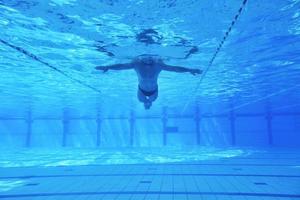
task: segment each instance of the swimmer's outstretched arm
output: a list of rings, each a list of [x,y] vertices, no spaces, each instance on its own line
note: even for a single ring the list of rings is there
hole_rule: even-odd
[[[130,63],[126,63],[128,64],[117,64],[106,66],[99,66],[95,67],[95,69],[100,70],[104,71],[102,72],[107,72],[109,70],[125,70],[132,69],[134,68],[132,64]]]
[[[162,70],[176,72],[181,73],[188,72],[194,75],[199,74],[201,74],[203,71],[199,69],[194,69],[182,67],[176,66],[165,65],[165,63],[162,67]]]

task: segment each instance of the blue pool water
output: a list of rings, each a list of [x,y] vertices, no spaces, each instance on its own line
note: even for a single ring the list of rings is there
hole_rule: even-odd
[[[300,199],[300,0],[231,0],[84,0],[0,0],[0,199],[229,199]],[[160,72],[157,82],[156,99],[149,110],[140,101],[139,79],[131,61],[150,56],[172,67]],[[126,70],[109,70],[104,73],[94,67],[131,63]],[[147,67],[147,80],[158,64]],[[185,67],[189,72],[175,73],[176,66]],[[203,72],[199,74],[188,73],[198,71]],[[141,67],[141,61],[135,68]]]

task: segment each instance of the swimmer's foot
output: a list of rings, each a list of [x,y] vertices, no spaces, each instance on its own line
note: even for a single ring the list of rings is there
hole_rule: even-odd
[[[108,71],[108,67],[107,67],[98,66],[94,68],[97,70],[100,70],[104,72],[102,73],[104,73]]]
[[[203,71],[199,69],[191,69],[190,73],[194,75],[201,74]]]

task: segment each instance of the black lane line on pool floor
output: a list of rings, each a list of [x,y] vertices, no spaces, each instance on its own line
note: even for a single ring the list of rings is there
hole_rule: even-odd
[[[229,164],[231,163],[226,164],[216,163],[208,164],[210,163],[158,163],[148,164],[150,163],[145,164],[141,163],[133,164],[113,164],[109,165],[105,164],[99,164],[79,165],[59,166],[50,166],[51,168],[56,168],[75,167],[99,167],[112,166],[110,167],[121,166],[230,166],[237,166],[252,167],[250,166],[259,167],[296,167],[300,166],[300,162],[296,161],[298,162],[294,164],[261,164],[241,163],[235,163]],[[45,167],[42,163],[41,165],[35,166],[17,166],[19,167],[28,169],[30,168],[34,168]],[[11,167],[1,167],[0,165],[0,169],[6,169]],[[48,167],[50,167],[49,166],[45,166]]]
[[[300,178],[300,175],[284,175],[256,174],[221,174],[201,173],[185,173],[187,174],[181,173],[139,173],[127,174],[118,173],[114,174],[81,174],[61,175],[38,175],[18,176],[12,176],[0,177],[0,181],[2,179],[27,179],[48,178],[64,178],[85,177],[118,177],[127,176],[125,177],[132,176],[211,176],[216,177],[214,176],[221,177],[262,177],[283,178]]]
[[[244,192],[246,193],[240,192],[183,192],[177,191],[179,192],[171,191],[115,191],[113,192],[81,192],[59,193],[36,193],[30,194],[0,195],[0,199],[11,198],[16,198],[37,197],[43,197],[64,196],[87,196],[108,195],[116,195],[114,194],[121,195],[207,195],[212,196],[210,195],[225,196],[238,196],[259,197],[271,197],[292,198],[300,198],[300,194],[287,194],[277,193],[279,194],[273,193],[252,193]]]

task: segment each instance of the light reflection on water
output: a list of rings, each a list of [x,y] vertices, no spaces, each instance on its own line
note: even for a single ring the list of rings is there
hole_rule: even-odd
[[[18,187],[23,186],[25,182],[21,180],[0,180],[0,192],[3,192],[11,190],[14,188]]]
[[[99,73],[94,71],[95,66],[126,62],[141,54],[155,54],[164,57],[169,64],[205,69],[235,14],[239,8],[241,1],[178,1],[173,5],[169,5],[169,1],[154,0],[150,1],[129,0],[119,1],[87,1],[68,0],[18,1],[0,0],[0,38],[12,44],[23,48],[71,76],[102,90],[100,94],[73,82],[67,78],[31,59],[4,45],[0,45],[0,64],[1,108],[19,109],[27,105],[39,111],[43,110],[53,113],[53,108],[62,108],[67,106],[81,110],[94,110],[100,105],[109,111],[144,110],[136,98],[137,77],[134,71]],[[171,107],[181,107],[189,97],[197,96],[197,101],[208,104],[214,101],[228,102],[234,97],[248,102],[260,99],[270,93],[274,93],[292,87],[299,82],[299,48],[300,20],[299,1],[278,0],[275,5],[267,1],[253,1],[248,4],[220,52],[213,66],[209,71],[196,93],[192,92],[197,85],[200,77],[166,72],[161,74],[159,80],[159,97],[155,103],[158,110],[167,105]],[[194,47],[200,50],[185,59],[174,59],[184,57]],[[293,94],[299,94],[299,88],[293,88]],[[152,30],[155,34],[145,34],[145,30]],[[145,35],[143,40],[139,39],[140,34]]]
[[[226,150],[211,148],[200,148],[188,150],[184,150],[172,148],[166,148],[162,151],[161,149],[117,149],[119,150],[111,149],[70,149],[58,150],[36,149],[23,149],[3,152],[0,156],[0,167],[4,168],[17,167],[45,167],[68,166],[95,165],[105,165],[128,164],[159,163],[161,164],[166,163],[172,163],[183,162],[181,163],[194,162],[208,160],[216,160],[248,155],[252,152],[238,149],[226,149]]]

